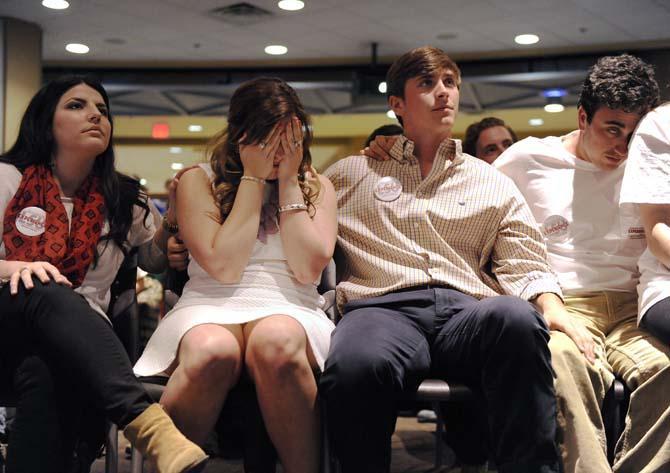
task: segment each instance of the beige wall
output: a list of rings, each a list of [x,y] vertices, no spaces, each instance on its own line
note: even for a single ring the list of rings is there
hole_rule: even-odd
[[[225,127],[227,121],[222,117],[191,117],[185,116],[163,117],[139,117],[117,116],[115,120],[115,138],[118,170],[146,179],[150,194],[164,193],[163,182],[174,174],[170,164],[177,162],[188,165],[203,161],[205,145],[212,136]],[[315,167],[321,171],[336,160],[358,152],[369,132],[381,125],[396,122],[383,114],[339,114],[335,115],[316,115],[312,117],[314,140],[311,150]],[[577,113],[575,107],[567,107],[563,113],[549,114],[540,109],[513,109],[477,114],[460,113],[454,128],[454,137],[461,139],[468,125],[491,114],[504,119],[515,131],[520,138],[531,135],[538,136],[559,135],[574,129],[577,124]],[[156,122],[169,123],[171,135],[169,140],[151,140],[151,127]],[[545,123],[540,127],[531,127],[527,121],[533,117],[541,117]],[[203,127],[202,132],[192,133],[188,131],[188,125],[196,124]],[[170,153],[171,147],[181,147],[181,153]]]
[[[2,56],[4,73],[2,78],[3,110],[1,149],[6,150],[13,145],[17,136],[21,118],[31,98],[41,86],[41,53],[42,37],[40,28],[33,24],[9,18],[1,18],[3,36],[2,41],[3,45]]]

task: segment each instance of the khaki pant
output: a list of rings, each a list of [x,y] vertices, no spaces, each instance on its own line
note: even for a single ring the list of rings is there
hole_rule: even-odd
[[[603,472],[630,473],[670,472],[670,348],[636,326],[637,295],[633,293],[613,292],[597,292],[565,297],[565,303],[569,313],[583,323],[592,333],[596,346],[596,362],[591,366],[571,339],[561,332],[552,331],[549,345],[556,376],[555,386],[558,404],[558,441],[563,457],[566,473],[598,473]],[[611,386],[615,376],[620,377],[633,392],[627,417],[625,430],[617,444],[614,468],[609,467],[606,455],[606,442],[601,411],[605,394]]]

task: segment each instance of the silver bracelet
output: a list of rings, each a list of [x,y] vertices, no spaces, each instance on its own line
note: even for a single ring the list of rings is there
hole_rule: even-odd
[[[308,208],[306,204],[302,203],[291,203],[280,206],[278,209],[278,212],[281,213],[295,210],[306,211],[307,211]]]
[[[266,183],[266,180],[264,179],[251,176],[243,175],[242,177],[241,175],[240,181],[245,180],[257,183],[263,185]]]

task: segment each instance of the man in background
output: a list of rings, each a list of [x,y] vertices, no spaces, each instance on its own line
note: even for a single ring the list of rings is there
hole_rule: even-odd
[[[501,119],[496,117],[487,117],[468,126],[466,130],[463,145],[463,151],[484,161],[491,164],[508,148],[518,140],[516,135],[512,129]]]

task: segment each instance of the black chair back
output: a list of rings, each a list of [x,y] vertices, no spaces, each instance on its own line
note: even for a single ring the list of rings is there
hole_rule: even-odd
[[[116,333],[126,349],[130,361],[134,364],[139,357],[139,310],[137,302],[136,284],[138,261],[137,250],[133,249],[126,257],[123,262],[111,287],[111,297],[109,307],[107,312]]]

